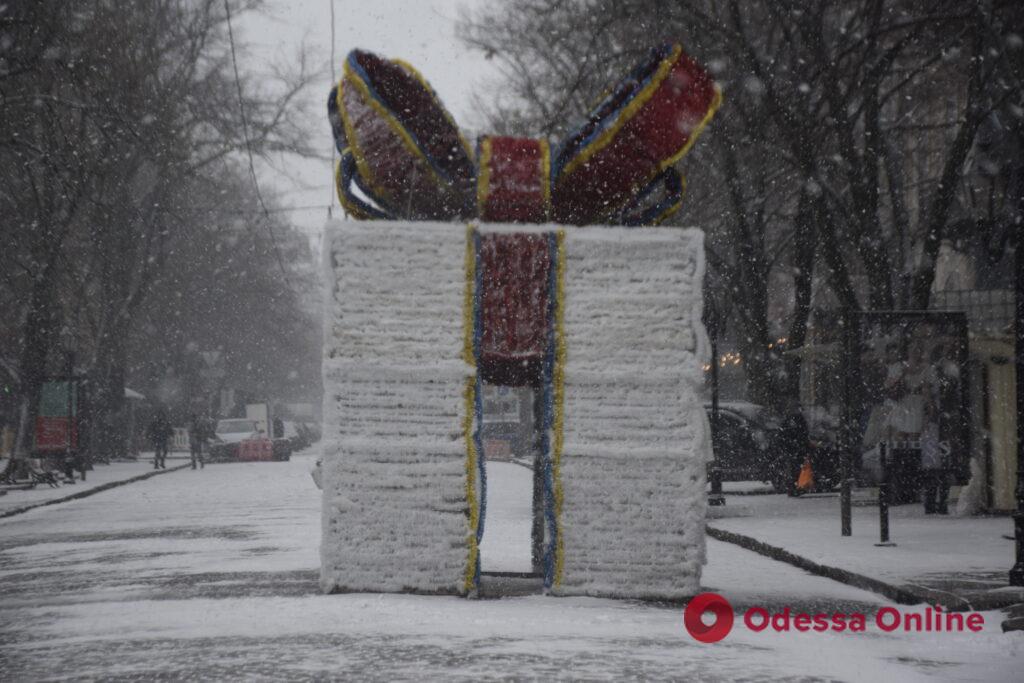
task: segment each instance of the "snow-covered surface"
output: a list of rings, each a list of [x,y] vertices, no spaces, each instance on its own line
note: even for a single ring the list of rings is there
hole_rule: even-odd
[[[93,470],[88,471],[84,482],[79,479],[80,474],[76,471],[74,484],[62,484],[58,487],[51,487],[46,484],[37,484],[35,488],[24,490],[11,489],[4,495],[0,495],[0,513],[19,508],[69,496],[113,482],[122,481],[154,471],[153,453],[141,453],[137,461],[118,461],[107,464],[96,463]],[[168,456],[167,461],[168,466],[172,467],[182,462],[174,456]],[[0,459],[0,471],[6,466],[6,459]]]
[[[467,565],[469,528],[466,477],[466,444],[462,437],[463,391],[471,369],[462,359],[466,228],[453,225],[339,222],[326,234],[324,386],[324,408],[322,586],[325,591],[371,590],[384,591],[462,592]]]
[[[700,645],[684,632],[680,607],[584,597],[554,599],[542,596],[485,600],[393,594],[321,595],[318,588],[319,497],[308,473],[316,454],[311,452],[284,462],[222,464],[181,471],[0,521],[0,661],[4,680],[366,680],[623,679],[916,681],[920,680],[1017,681],[1024,653],[1022,634],[999,633],[1000,613],[985,613],[986,628],[979,634],[882,633],[875,629],[853,634],[750,632],[739,619],[726,639],[714,645]],[[877,597],[720,542],[709,541],[704,584],[726,596],[738,610],[756,604],[780,610],[875,610],[884,604]],[[495,468],[491,491],[501,490],[503,479]]]
[[[564,551],[564,576],[552,591],[560,595],[678,598],[697,593],[704,561],[705,465],[710,449],[702,395],[707,346],[701,318],[704,266],[703,235],[697,230],[600,228],[567,229],[565,248],[565,447],[560,466],[564,492],[560,528]]]
[[[1013,562],[1013,523],[1010,517],[962,517],[924,514],[921,504],[897,506],[890,509],[890,533],[896,547],[879,547],[879,519],[877,506],[853,507],[852,537],[840,537],[840,511],[838,495],[792,498],[782,495],[730,497],[725,505],[717,510],[711,526],[751,536],[819,563],[839,567],[895,584],[912,584],[941,590],[944,585],[968,588],[973,584],[979,589],[1006,584],[1007,573]]]
[[[532,572],[531,551],[531,535],[533,480],[533,471],[518,464],[486,460],[487,480],[486,498],[487,502],[487,517],[484,534],[480,546],[482,572]]]
[[[698,230],[591,227],[564,230],[564,338],[566,346],[563,453],[555,490],[563,493],[556,515],[560,553],[552,591],[560,595],[678,598],[696,593],[704,558],[704,472],[709,450],[707,425],[701,397],[708,348],[701,320],[704,265],[703,234]],[[335,222],[328,231],[325,270],[326,325],[324,365],[325,400],[323,587],[327,590],[400,590],[462,592],[470,553],[468,510],[479,497],[468,483],[463,391],[474,370],[464,362],[467,231],[457,224]],[[552,231],[557,226],[485,226],[480,231]]]
[[[758,495],[775,493],[774,487],[770,483],[766,483],[761,481],[728,481],[722,483],[723,493],[727,495],[731,494],[738,495]],[[711,488],[710,483],[708,483],[706,489],[709,493]]]

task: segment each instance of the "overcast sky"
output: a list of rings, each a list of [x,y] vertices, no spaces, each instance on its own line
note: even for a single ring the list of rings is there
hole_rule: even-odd
[[[455,36],[454,25],[462,7],[473,8],[502,0],[334,0],[335,26],[335,73],[340,77],[341,62],[350,50],[357,47],[388,57],[399,57],[411,63],[426,77],[463,130],[479,124],[470,105],[472,90],[495,76],[494,66],[477,53],[468,51]],[[275,63],[295,62],[300,46],[305,43],[311,67],[324,73],[305,95],[305,102],[312,115],[314,146],[329,155],[332,143],[324,105],[331,86],[331,0],[266,0],[265,10],[238,18],[237,39],[247,47],[249,58],[242,68],[255,73],[264,72]],[[261,181],[283,206],[320,205],[316,208],[290,211],[292,222],[315,237],[326,219],[326,207],[331,197],[332,171],[329,162],[288,157],[274,161],[274,168],[261,163],[258,169]]]

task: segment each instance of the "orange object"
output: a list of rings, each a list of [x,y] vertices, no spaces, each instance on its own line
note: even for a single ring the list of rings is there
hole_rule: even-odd
[[[801,469],[796,485],[797,488],[804,491],[809,490],[814,486],[814,479],[812,467],[809,459],[806,459]]]

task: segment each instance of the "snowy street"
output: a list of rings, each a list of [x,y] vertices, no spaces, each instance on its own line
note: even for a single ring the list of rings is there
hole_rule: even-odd
[[[365,680],[1001,681],[1024,682],[1024,0],[662,2],[571,0],[93,0],[0,3],[0,682]]]
[[[201,471],[183,470],[1,521],[0,532],[0,667],[6,680],[74,679],[233,678],[272,680],[355,677],[363,679],[553,677],[620,679],[626,677],[763,680],[799,676],[806,680],[1011,680],[1024,655],[1024,643],[1018,634],[999,633],[1000,613],[987,613],[982,633],[837,633],[751,632],[738,616],[730,636],[713,646],[695,642],[682,627],[682,607],[600,599],[534,596],[488,600],[402,595],[321,595],[318,590],[320,495],[308,473],[316,454],[308,451],[289,462],[212,465]],[[726,596],[738,611],[757,604],[775,610],[873,612],[884,604],[880,598],[711,539],[703,585]],[[489,527],[518,548],[485,537],[484,550],[521,562],[528,549],[528,470],[513,464],[489,463]]]

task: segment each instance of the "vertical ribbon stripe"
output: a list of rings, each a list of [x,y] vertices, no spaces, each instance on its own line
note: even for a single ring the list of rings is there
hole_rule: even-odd
[[[564,561],[564,546],[561,532],[561,517],[564,498],[561,475],[561,463],[564,439],[564,388],[566,349],[564,328],[565,284],[565,230],[560,230],[555,233],[553,254],[555,278],[553,332],[554,330],[554,363],[552,375],[553,415],[552,472],[553,481],[555,530],[555,548],[554,585],[558,586],[562,580]]]
[[[566,355],[564,328],[564,230],[548,234],[551,258],[548,283],[548,340],[543,367],[542,397],[544,408],[543,434],[541,439],[543,475],[545,492],[545,508],[544,513],[548,539],[544,555],[544,586],[550,588],[560,584],[564,565],[564,547],[561,535],[561,514],[563,502],[563,491],[561,479],[561,462],[564,434],[564,370]]]
[[[474,269],[474,293],[473,300],[474,316],[473,339],[475,365],[476,369],[474,390],[475,394],[474,409],[475,426],[473,432],[474,449],[476,454],[476,463],[479,476],[476,535],[477,545],[483,537],[486,514],[486,503],[487,499],[485,459],[482,444],[483,406],[481,363],[483,328],[484,324],[482,298],[483,290],[483,270],[481,266],[482,239],[479,233],[474,230],[473,237]],[[478,553],[475,571],[477,584],[479,583],[480,561]]]
[[[479,511],[476,493],[476,474],[478,455],[474,433],[476,390],[476,381],[474,377],[468,377],[465,382],[464,393],[463,440],[466,445],[466,497],[469,514],[469,532],[466,539],[467,547],[467,558],[464,576],[463,589],[466,594],[470,593],[477,587],[479,567],[479,545],[476,532],[479,522]]]
[[[462,435],[466,450],[465,474],[466,478],[466,498],[468,510],[467,558],[464,574],[463,588],[465,593],[470,594],[478,587],[480,570],[479,541],[482,532],[478,494],[477,475],[482,467],[479,444],[480,406],[478,379],[475,372],[466,378],[463,393],[463,414]],[[478,236],[473,226],[468,226],[466,236],[466,249],[464,263],[463,341],[463,360],[475,370],[477,363],[479,310],[477,291],[478,274],[477,269]]]
[[[541,377],[541,365],[547,342],[550,319],[547,306],[551,261],[550,244],[546,235],[534,233],[489,233],[481,237],[478,267],[482,323],[480,333],[480,346],[477,358],[479,374],[484,381],[505,386],[539,386]]]

